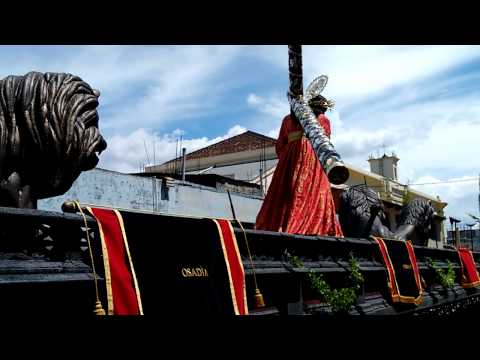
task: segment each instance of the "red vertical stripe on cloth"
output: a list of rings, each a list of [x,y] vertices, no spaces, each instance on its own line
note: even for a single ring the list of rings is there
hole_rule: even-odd
[[[109,209],[105,209],[91,208],[92,212],[101,226],[108,255],[112,288],[114,315],[140,315],[139,307],[133,279],[130,269],[129,262],[127,256],[121,227],[118,219],[114,211]]]
[[[413,272],[415,284],[419,293],[417,297],[411,296],[410,295],[406,296],[400,293],[401,290],[398,285],[396,278],[395,268],[389,255],[388,247],[382,238],[372,236],[378,245],[383,259],[389,275],[390,289],[393,302],[412,303],[417,305],[421,303],[422,299],[422,290],[419,271],[413,247],[410,241],[402,241],[406,248],[410,264],[411,264]]]
[[[480,280],[475,262],[472,253],[469,249],[465,248],[460,248],[457,250],[461,261],[462,270],[462,274],[465,277],[466,281],[462,281],[462,285],[465,287],[472,287],[480,285]]]
[[[410,259],[414,273],[415,280],[419,291],[420,296],[422,293],[422,288],[421,284],[420,275],[416,258],[414,251],[413,246],[410,241],[405,241],[405,243]]]
[[[216,221],[218,224],[223,238],[223,242],[226,258],[225,260],[230,271],[231,285],[233,288],[233,297],[234,304],[236,303],[239,315],[247,315],[248,311],[246,302],[245,279],[245,275],[241,259],[236,242],[235,236],[229,220],[217,219]]]
[[[384,261],[385,266],[386,266],[389,277],[390,289],[392,297],[394,298],[399,295],[399,291],[396,285],[396,276],[390,259],[384,242],[382,238],[373,237],[374,241],[375,240],[378,245]]]

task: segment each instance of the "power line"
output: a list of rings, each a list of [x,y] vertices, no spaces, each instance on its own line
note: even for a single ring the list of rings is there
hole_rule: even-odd
[[[468,179],[457,180],[445,181],[443,181],[427,183],[421,183],[411,184],[413,183],[407,184],[401,184],[399,185],[409,186],[428,185],[433,185],[451,183],[467,182],[479,180],[479,186],[480,188],[480,177],[476,178]],[[385,185],[372,185],[368,184],[368,185],[365,183],[368,187],[373,188],[381,188],[381,189],[385,188]]]
[[[465,182],[476,181],[480,178],[479,177],[475,177],[475,178],[466,179],[458,180],[442,181],[436,182],[426,183],[408,184],[411,185],[434,185],[439,184],[454,183]]]

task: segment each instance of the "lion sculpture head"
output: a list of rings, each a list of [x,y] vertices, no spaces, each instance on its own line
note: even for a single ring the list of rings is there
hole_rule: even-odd
[[[387,225],[384,207],[381,200],[376,192],[372,189],[365,185],[356,185],[351,187],[341,195],[339,218],[344,235],[350,237],[367,237],[371,235],[400,240],[412,240],[415,244],[422,245],[426,245],[431,232],[435,211],[430,200],[419,198],[415,198],[402,208],[398,225],[394,232]]]
[[[93,89],[78,76],[62,73],[47,73],[31,72],[23,76],[8,76],[0,81],[0,206],[30,207],[35,208],[37,199],[60,195],[66,192],[81,173],[95,167],[99,161],[98,156],[108,146],[98,130],[99,117],[97,111],[99,92]]]
[[[367,237],[371,235],[386,237],[391,235],[387,227],[383,225],[385,218],[385,211],[382,203],[377,193],[366,185],[357,185],[349,187],[346,192],[342,193],[340,206],[339,219],[345,236],[354,237]]]

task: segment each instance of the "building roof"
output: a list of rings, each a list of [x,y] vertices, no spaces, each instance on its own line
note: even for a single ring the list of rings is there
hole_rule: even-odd
[[[266,148],[275,146],[276,139],[251,131],[247,131],[243,133],[229,138],[219,142],[187,154],[185,159],[189,160],[191,159],[206,158],[221,155],[251,150],[257,150],[264,147]],[[162,164],[162,165],[171,163],[180,158],[173,159]]]
[[[219,189],[227,190],[248,196],[261,197],[261,190],[260,185],[247,181],[235,179],[217,174],[186,174],[185,179],[186,183],[181,183],[185,185],[187,183],[196,184]],[[149,172],[135,173],[134,175],[144,177],[152,177],[161,179],[181,181],[182,177],[180,174],[171,173],[167,174],[165,173]]]
[[[195,183],[207,186],[211,186],[215,187],[215,183],[230,183],[230,184],[248,187],[255,188],[259,188],[258,185],[248,181],[236,179],[227,176],[223,176],[218,174],[185,174],[185,180],[189,182]],[[170,173],[144,172],[139,173],[131,174],[132,175],[144,177],[149,177],[164,178],[169,177],[177,180],[182,178],[181,174]]]

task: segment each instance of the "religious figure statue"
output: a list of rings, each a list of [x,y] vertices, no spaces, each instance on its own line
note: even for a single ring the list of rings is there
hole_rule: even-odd
[[[36,208],[37,199],[59,195],[66,192],[82,171],[90,170],[98,164],[98,155],[106,148],[106,143],[99,132],[97,107],[100,94],[80,78],[71,74],[31,72],[23,76],[8,76],[0,81],[0,206],[6,206],[24,208]]]
[[[289,95],[289,99],[292,107],[292,113],[284,118],[281,127],[276,146],[278,162],[269,189],[256,220],[256,229],[308,235],[320,235],[343,236],[342,230],[336,216],[334,200],[331,192],[329,180],[321,163],[322,159],[318,158],[310,141],[305,135],[304,129],[298,119],[299,111],[304,112],[299,116],[311,115],[307,112],[313,112],[315,118],[308,121],[314,125],[329,139],[331,134],[330,122],[324,112],[333,107],[333,102],[320,95],[326,83],[325,76],[323,86],[314,93],[308,90],[319,81],[316,78],[307,91],[306,98]],[[328,157],[329,151],[322,152]]]

